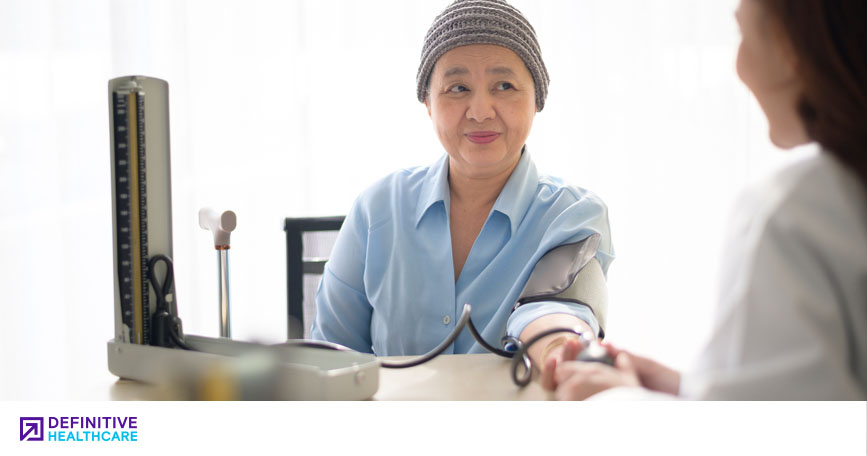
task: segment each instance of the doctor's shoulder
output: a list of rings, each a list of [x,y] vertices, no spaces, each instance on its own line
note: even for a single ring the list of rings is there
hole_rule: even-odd
[[[733,211],[727,235],[726,246],[728,267],[742,268],[759,259],[757,255],[771,254],[791,260],[792,271],[821,266],[831,280],[847,282],[859,274],[867,273],[867,203],[863,188],[855,176],[830,155],[822,153],[802,160],[781,170],[765,181],[753,186],[743,193]],[[759,273],[773,273],[773,271],[755,271]],[[809,260],[810,265],[797,263]]]
[[[756,230],[764,231],[773,226],[786,232],[796,231],[808,236],[837,233],[850,230],[854,233],[867,233],[867,200],[863,189],[856,176],[830,154],[820,153],[797,162],[781,170],[765,181],[752,186],[742,193],[735,208],[736,218],[748,223]]]

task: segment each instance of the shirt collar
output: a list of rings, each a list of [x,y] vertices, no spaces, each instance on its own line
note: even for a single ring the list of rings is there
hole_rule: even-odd
[[[448,178],[448,155],[444,154],[441,158],[430,167],[422,185],[417,206],[415,224],[417,227],[423,217],[430,207],[436,203],[442,201],[448,214],[449,191]]]
[[[533,199],[538,182],[538,175],[535,166],[530,157],[525,145],[519,161],[497,199],[492,210],[499,212],[509,218],[510,222],[511,233],[513,236]],[[447,213],[449,208],[448,155],[444,153],[444,156],[431,166],[420,193],[417,207],[415,223],[417,227],[426,212],[436,203],[442,201]]]
[[[530,157],[525,144],[520,159],[495,203],[492,210],[502,213],[509,218],[511,233],[513,236],[534,198],[535,191],[538,186],[538,176],[536,168]]]

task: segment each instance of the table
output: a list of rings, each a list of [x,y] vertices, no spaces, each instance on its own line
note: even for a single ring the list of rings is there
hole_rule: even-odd
[[[544,390],[538,382],[534,381],[524,388],[520,388],[512,382],[510,374],[510,360],[493,354],[470,354],[466,355],[441,355],[427,363],[407,369],[380,369],[380,386],[373,400],[542,400],[551,399],[552,395]],[[406,357],[387,357],[398,360]]]
[[[400,400],[545,400],[552,399],[551,393],[546,392],[536,380],[523,389],[513,384],[510,375],[510,360],[493,354],[470,354],[468,355],[441,355],[428,363],[405,369],[380,369],[379,389],[372,399],[385,401]],[[158,390],[153,386],[134,381],[119,379],[109,386],[109,395],[112,400],[148,400],[161,398]],[[384,357],[390,360],[401,360],[409,357]]]

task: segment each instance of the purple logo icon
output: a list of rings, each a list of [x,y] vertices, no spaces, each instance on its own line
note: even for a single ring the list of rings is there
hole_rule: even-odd
[[[44,437],[43,433],[44,421],[43,417],[20,417],[20,441],[43,441]]]

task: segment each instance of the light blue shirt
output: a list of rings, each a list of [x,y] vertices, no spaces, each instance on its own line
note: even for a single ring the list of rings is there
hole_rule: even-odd
[[[454,277],[449,219],[448,155],[444,156],[433,165],[399,171],[379,181],[359,196],[346,218],[325,269],[316,297],[316,312],[311,338],[334,342],[362,352],[371,352],[377,355],[417,355],[426,353],[443,341],[454,327],[466,302],[472,305],[471,319],[487,342],[498,347],[505,333],[516,338],[527,324],[541,316],[554,313],[567,313],[583,319],[598,333],[600,329],[596,318],[588,307],[579,304],[559,302],[534,302],[512,310],[537,261],[552,248],[582,240],[595,233],[601,234],[601,243],[596,257],[605,272],[614,257],[606,206],[597,196],[587,190],[567,185],[559,179],[538,175],[526,147],[518,164],[501,192],[473,246],[457,281]],[[445,353],[476,353],[485,351],[465,329]]]

